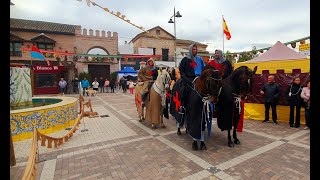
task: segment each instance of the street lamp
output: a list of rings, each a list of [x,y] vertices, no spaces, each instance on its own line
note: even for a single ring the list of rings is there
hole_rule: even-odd
[[[175,67],[177,67],[177,63],[176,50],[176,38],[177,40],[176,35],[176,22],[175,17],[179,18],[182,17],[182,16],[179,11],[175,12],[175,6],[174,8],[174,12],[173,16],[171,16],[169,21],[167,22],[170,23],[174,23],[174,30],[175,44],[175,53],[174,51],[175,59]],[[172,17],[174,18],[172,21]]]

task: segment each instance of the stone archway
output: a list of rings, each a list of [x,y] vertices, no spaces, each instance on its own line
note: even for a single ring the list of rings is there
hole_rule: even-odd
[[[107,55],[110,55],[109,51],[105,48],[101,46],[95,46],[91,47],[88,49],[87,54],[91,54],[88,52],[94,49],[101,49],[107,53]]]

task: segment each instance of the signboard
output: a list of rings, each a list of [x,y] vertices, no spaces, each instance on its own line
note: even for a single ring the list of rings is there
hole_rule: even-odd
[[[308,44],[300,44],[299,47],[299,53],[306,55],[310,55],[310,43],[306,43]]]
[[[56,73],[62,70],[63,70],[64,67],[62,66],[40,66],[34,65],[33,68],[34,72],[41,73]]]

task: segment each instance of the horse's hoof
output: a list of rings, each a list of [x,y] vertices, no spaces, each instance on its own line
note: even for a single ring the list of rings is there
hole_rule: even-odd
[[[200,146],[200,150],[207,150],[207,148],[204,142],[201,142]]]
[[[153,123],[151,126],[152,129],[156,129],[156,127]]]
[[[166,126],[164,124],[160,127],[162,128],[166,128]]]
[[[196,151],[197,149],[198,151],[198,146],[196,141],[194,141],[192,145],[192,149]]]
[[[142,119],[139,119],[139,122],[142,122]]]
[[[180,128],[178,128],[177,133],[177,135],[181,135],[182,134],[180,130]]]
[[[234,147],[234,144],[230,141],[229,143],[228,141],[228,146],[230,147]]]
[[[186,128],[186,134],[188,134],[188,130]]]
[[[237,139],[235,139],[234,142],[234,144],[240,145],[240,141]]]

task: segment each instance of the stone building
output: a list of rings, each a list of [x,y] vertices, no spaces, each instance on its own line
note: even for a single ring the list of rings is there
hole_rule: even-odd
[[[133,39],[129,42],[133,44],[133,50],[135,54],[138,54],[138,49],[141,48],[148,48],[153,49],[153,55],[162,55],[161,59],[157,59],[163,61],[174,61],[175,44],[176,42],[176,48],[179,49],[185,49],[187,50],[189,46],[193,43],[196,43],[198,46],[198,51],[201,52],[206,52],[207,45],[197,42],[189,40],[178,39],[177,38],[175,43],[175,37],[160,26],[156,26],[156,27],[149,29],[149,33],[145,32],[140,33],[133,38]],[[154,37],[155,36],[159,37],[159,39]],[[177,53],[178,55],[178,50]]]
[[[42,51],[47,51],[47,53],[43,53],[47,60],[49,60],[51,66],[59,66],[60,72],[56,73],[51,77],[52,81],[57,81],[60,77],[64,77],[70,82],[75,75],[84,72],[88,72],[94,77],[98,76],[109,77],[111,73],[118,70],[118,62],[117,58],[118,50],[118,32],[108,32],[96,30],[94,35],[94,30],[81,29],[80,25],[61,24],[59,23],[11,18],[10,21],[10,64],[18,64],[29,65],[32,63],[33,66],[47,66],[47,62],[42,60],[31,58],[30,51],[31,46],[35,46]],[[108,55],[100,61],[94,61],[89,57],[88,52],[95,48],[99,48],[104,50]],[[41,78],[39,75],[34,78]],[[35,79],[35,83],[39,80]],[[79,56],[75,56],[76,53]]]

